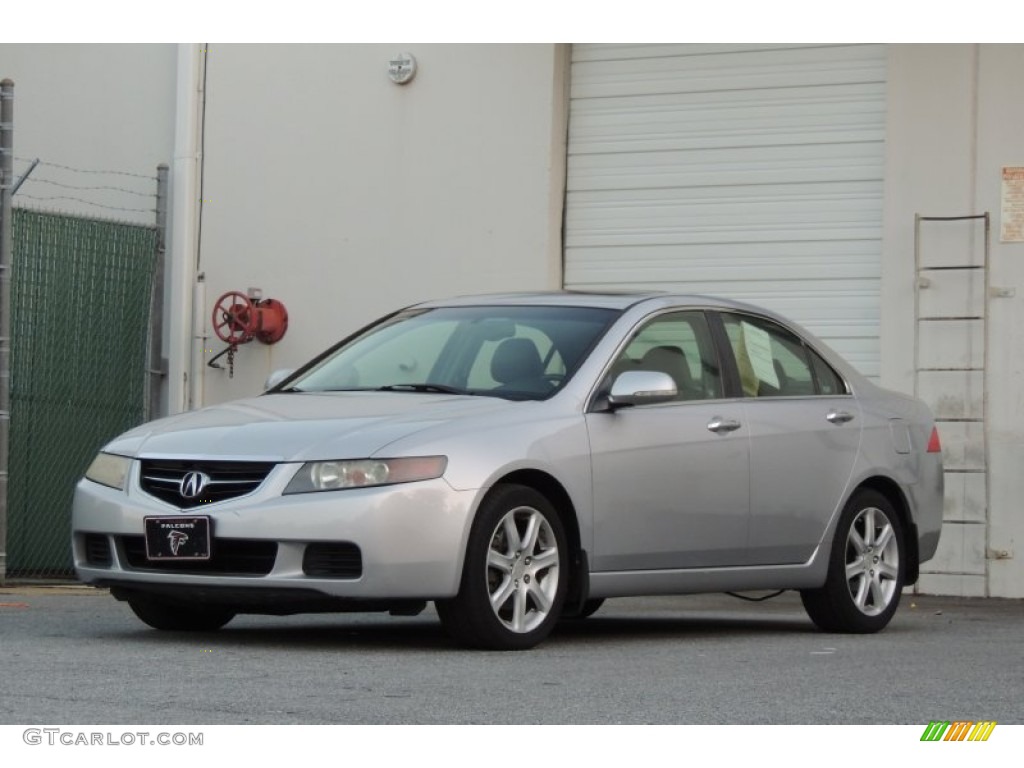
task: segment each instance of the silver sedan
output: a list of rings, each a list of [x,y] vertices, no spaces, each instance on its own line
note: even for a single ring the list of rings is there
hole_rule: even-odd
[[[471,297],[407,307],[348,337],[259,396],[155,421],[120,436],[102,449],[77,487],[73,512],[74,566],[83,581],[108,587],[148,625],[165,630],[213,630],[240,613],[287,614],[318,611],[420,612],[431,599],[451,636],[472,647],[526,649],[542,641],[560,618],[589,616],[609,597],[720,591],[799,589],[811,620],[825,631],[875,633],[890,621],[902,592],[937,548],[942,519],[943,471],[938,432],[923,402],[873,385],[812,335],[768,311],[726,300],[670,295],[554,293]]]

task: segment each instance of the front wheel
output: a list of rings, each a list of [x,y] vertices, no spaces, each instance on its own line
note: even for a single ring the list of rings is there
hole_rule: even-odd
[[[904,543],[901,521],[892,504],[883,494],[870,489],[864,489],[855,493],[845,507],[839,521],[833,543],[826,582],[822,588],[801,591],[802,602],[809,616],[816,625],[825,631],[851,633],[872,633],[883,629],[890,621],[898,606],[905,578]]]
[[[207,607],[193,607],[152,599],[132,597],[128,601],[129,606],[136,616],[146,624],[156,629],[168,631],[211,631],[219,629],[234,618],[236,614],[226,609]]]
[[[568,614],[564,614],[563,618],[567,620],[581,620],[590,617],[600,609],[605,602],[605,598],[591,598],[586,600],[576,613]]]
[[[566,537],[560,518],[548,500],[532,488],[516,485],[497,486],[482,504],[470,534],[459,593],[454,599],[436,601],[437,611],[446,630],[456,639],[470,646],[498,650],[519,650],[534,647],[548,635],[559,617],[565,597],[568,577]]]

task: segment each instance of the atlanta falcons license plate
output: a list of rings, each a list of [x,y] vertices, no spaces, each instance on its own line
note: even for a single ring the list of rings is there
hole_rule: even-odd
[[[210,518],[203,516],[198,517],[146,517],[144,521],[145,525],[147,559],[160,561],[173,560],[179,561],[194,560],[209,560],[211,551]]]

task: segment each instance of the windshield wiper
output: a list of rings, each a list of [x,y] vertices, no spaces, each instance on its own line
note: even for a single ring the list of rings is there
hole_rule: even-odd
[[[376,391],[405,391],[431,393],[458,394],[471,394],[465,390],[441,384],[425,383],[403,383],[399,384],[386,385],[376,388]]]

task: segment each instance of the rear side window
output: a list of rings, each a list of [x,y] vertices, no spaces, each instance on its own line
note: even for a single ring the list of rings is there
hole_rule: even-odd
[[[743,394],[748,397],[792,397],[839,394],[845,394],[846,389],[841,377],[797,336],[787,329],[767,319],[734,313],[722,313],[722,318],[736,364]]]
[[[812,350],[808,349],[817,382],[819,395],[847,395],[847,388],[842,378],[816,353]]]

